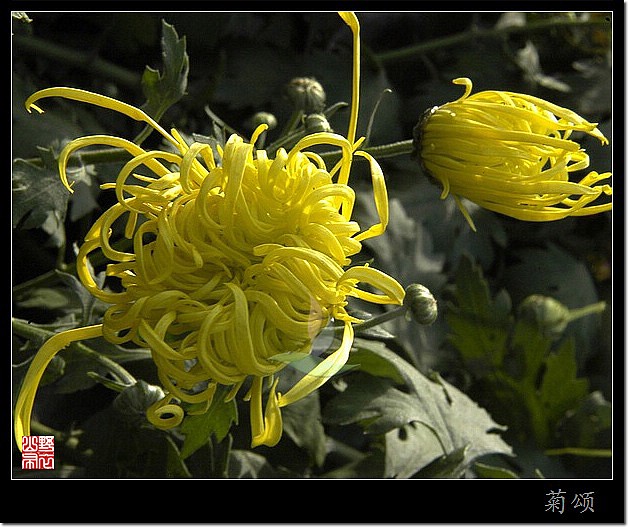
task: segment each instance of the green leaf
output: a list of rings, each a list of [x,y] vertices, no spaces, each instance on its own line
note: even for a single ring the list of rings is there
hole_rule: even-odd
[[[594,391],[581,401],[580,405],[561,422],[560,433],[564,444],[570,446],[576,445],[582,448],[597,448],[610,446],[610,435],[612,420],[612,404],[606,400],[601,392]]]
[[[298,446],[305,449],[309,454],[311,459],[316,466],[321,467],[326,457],[325,434],[321,421],[319,394],[315,391],[303,399],[284,408],[282,412],[283,426],[283,430],[294,442]]]
[[[182,460],[187,458],[206,443],[213,434],[219,442],[222,441],[229,431],[232,424],[238,422],[237,406],[234,399],[227,402],[223,401],[226,394],[225,389],[219,386],[208,409],[202,413],[191,416],[190,412],[203,411],[205,404],[201,403],[194,405],[188,410],[181,426],[181,432],[186,436],[181,451]]]
[[[176,447],[166,432],[152,428],[129,423],[113,407],[109,407],[93,415],[84,424],[84,431],[79,437],[79,450],[91,450],[91,455],[87,457],[85,477],[92,478],[164,478],[184,475],[186,471],[182,463],[174,463],[171,458],[176,452]]]
[[[81,325],[88,325],[93,322],[92,319],[92,314],[97,300],[90,292],[80,281],[76,276],[59,271],[55,271],[56,274],[75,296],[79,300],[81,308]],[[102,287],[105,277],[104,272],[96,276],[96,282],[98,286]]]
[[[242,450],[232,450],[230,454],[228,470],[227,474],[229,478],[242,479],[276,478],[277,474],[265,457],[252,451]]]
[[[583,378],[577,378],[577,367],[573,339],[565,340],[555,353],[550,354],[546,359],[545,372],[539,391],[539,399],[544,408],[545,414],[549,422],[555,425],[564,417],[567,412],[580,404],[587,395],[589,386],[588,380]]]
[[[486,479],[516,479],[518,478],[517,474],[512,471],[505,468],[486,464],[477,462],[473,466],[474,471],[478,477]]]
[[[587,266],[581,258],[577,258],[553,244],[548,243],[546,247],[530,247],[515,251],[516,263],[504,269],[503,281],[508,284],[508,289],[514,304],[518,304],[531,294],[538,294],[551,297],[560,302],[570,309],[578,308],[596,303],[599,299],[597,287]],[[568,325],[565,331],[565,336],[573,336],[576,340],[577,359],[579,366],[584,366],[586,359],[596,353],[599,348],[600,317],[588,316]]]
[[[342,424],[359,423],[367,433],[382,434],[411,423],[419,423],[428,429],[437,440],[441,448],[440,454],[449,454],[460,448],[466,447],[465,466],[478,457],[489,453],[512,454],[512,450],[497,434],[505,428],[495,423],[487,412],[452,385],[441,379],[436,382],[429,379],[386,347],[367,350],[392,364],[404,380],[408,393],[396,389],[386,380],[364,374],[354,376],[346,389],[327,404],[323,415],[326,422]],[[408,453],[399,453],[387,452],[389,470],[393,472],[402,464],[402,459],[397,463],[391,456],[396,455],[408,460]],[[417,466],[407,466],[406,471],[415,472],[422,468],[423,458],[416,458]]]
[[[15,159],[13,163],[12,182],[12,219],[13,227],[20,227],[26,229],[41,227],[46,221],[52,218],[57,226],[61,227],[64,221],[70,194],[63,185],[56,170],[39,167],[23,159]]]
[[[530,385],[536,385],[540,369],[543,365],[552,347],[552,339],[546,336],[535,326],[524,320],[518,320],[514,327],[509,351],[504,362],[504,370],[507,370],[510,376]]]
[[[142,78],[142,88],[147,100],[143,107],[144,111],[150,115],[156,120],[160,119],[168,108],[180,100],[186,92],[188,80],[189,60],[186,50],[186,37],[179,38],[174,26],[162,21],[162,35],[161,42],[163,62],[163,74],[147,65]]]
[[[385,433],[385,443],[386,447],[384,477],[404,479],[413,476],[417,471],[417,467],[425,467],[442,455],[443,451],[438,439],[430,428],[418,422],[412,422]]]
[[[414,477],[427,479],[446,478],[460,478],[463,474],[468,463],[466,461],[468,446],[464,446],[448,454],[442,455],[420,470]]]
[[[326,422],[334,424],[346,424],[357,422],[362,425],[367,433],[381,434],[414,421],[426,421],[421,408],[413,397],[392,387],[389,381],[380,379],[366,374],[359,374],[354,377],[347,389],[337,396],[326,406],[324,416]]]
[[[452,343],[461,353],[466,361],[475,361],[496,367],[500,367],[507,349],[507,344],[512,318],[510,314],[511,307],[508,295],[504,292],[492,299],[481,269],[466,256],[461,259],[456,276],[455,287],[455,301],[447,307],[446,319],[452,331],[450,339]]]
[[[355,365],[362,371],[378,377],[388,378],[399,384],[403,384],[403,378],[393,364],[372,351],[374,349],[386,348],[384,343],[377,341],[371,341],[363,339],[356,339],[354,346],[346,364]]]
[[[188,468],[182,458],[179,449],[170,436],[166,436],[165,440],[167,452],[166,465],[166,472],[170,477],[187,478],[191,478],[192,476]]]

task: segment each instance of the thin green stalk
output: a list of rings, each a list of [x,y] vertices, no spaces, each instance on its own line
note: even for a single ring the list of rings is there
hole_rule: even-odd
[[[380,53],[374,55],[375,60],[382,64],[398,62],[432,51],[456,46],[475,39],[491,39],[519,33],[530,33],[563,27],[569,28],[595,26],[610,26],[610,22],[602,19],[590,20],[573,20],[562,18],[553,18],[532,22],[524,26],[495,27],[484,29],[474,28],[464,32],[393,50]]]
[[[568,318],[569,322],[571,322],[577,319],[591,314],[602,313],[606,308],[606,302],[601,301],[596,303],[586,306],[579,308],[569,310],[569,314]]]
[[[407,306],[401,306],[381,314],[359,323],[354,324],[354,330],[357,335],[362,331],[369,329],[394,319],[404,314],[407,310]],[[341,325],[334,328],[335,333],[340,334],[344,331],[344,326]]]
[[[360,149],[370,154],[377,159],[390,158],[405,155],[410,155],[414,150],[413,140],[410,139],[387,144],[363,148]],[[323,160],[330,164],[337,160],[341,157],[341,150],[335,150],[319,154]],[[365,158],[356,157],[357,160]]]
[[[72,66],[77,67],[101,76],[117,84],[136,90],[141,86],[141,75],[102,59],[89,52],[78,51],[74,49],[56,44],[50,41],[31,36],[13,35],[12,40],[14,45],[20,49],[30,52],[40,57],[44,57]]]
[[[108,148],[99,150],[83,152],[80,153],[80,158],[82,163],[87,165],[92,164],[101,164],[125,161],[131,157],[129,153],[125,150],[120,148]],[[23,161],[38,167],[45,167],[43,160],[39,157],[26,159]],[[70,158],[73,159],[77,157],[76,154]]]
[[[545,454],[549,456],[564,455],[569,455],[587,457],[612,457],[612,449],[594,449],[575,447],[565,447],[563,448],[551,449],[545,450]]]

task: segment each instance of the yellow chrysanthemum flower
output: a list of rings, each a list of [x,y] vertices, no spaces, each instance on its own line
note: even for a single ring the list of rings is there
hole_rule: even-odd
[[[571,111],[530,95],[501,91],[483,91],[471,95],[472,83],[468,78],[457,78],[452,83],[465,86],[465,92],[459,99],[429,110],[415,129],[415,147],[421,163],[427,173],[442,185],[442,200],[451,194],[470,225],[475,230],[473,222],[460,197],[464,197],[484,208],[522,220],[533,221],[550,221],[572,216],[583,216],[611,210],[613,203],[591,204],[603,194],[612,196],[611,185],[597,183],[611,177],[611,172],[599,174],[593,170],[578,182],[569,181],[569,174],[589,167],[589,157],[579,143],[569,138],[573,132],[583,132],[600,140],[603,145],[609,142],[597,127]]]
[[[100,325],[64,331],[46,342],[35,357],[27,373],[15,408],[15,438],[21,447],[21,436],[30,434],[30,415],[40,378],[53,355],[73,341],[102,336],[116,345],[131,342],[151,350],[166,396],[147,410],[148,421],[163,429],[179,425],[185,415],[178,402],[210,404],[218,384],[231,387],[228,399],[233,398],[247,379],[252,380],[247,394],[251,407],[252,446],[277,444],[282,434],[281,408],[307,396],[340,370],[347,360],[354,338],[353,324],[360,321],[347,312],[348,296],[382,304],[403,304],[405,291],[395,279],[367,265],[351,265],[351,257],[361,251],[361,241],[383,233],[389,220],[386,184],[379,164],[367,153],[358,149],[363,139],[355,140],[359,98],[359,23],[354,13],[339,13],[353,33],[353,92],[348,134],[316,133],[305,137],[288,152],[281,148],[273,159],[253,146],[266,125],[258,127],[249,142],[233,134],[216,157],[209,144],[187,144],[175,129],[169,133],[139,109],[107,97],[71,88],[51,88],[34,93],[25,103],[29,112],[41,98],[58,96],[112,109],[149,124],[174,146],[174,151],[148,151],[125,139],[103,135],[83,137],[68,143],[59,157],[60,178],[69,189],[66,168],[71,153],[94,144],[122,148],[134,156],[121,170],[114,183],[102,185],[115,191],[117,201],[94,223],[76,257],[79,279],[94,296],[110,304]],[[285,393],[277,393],[278,373],[286,366],[285,353],[310,353],[313,340],[331,320],[344,324],[341,345]],[[363,231],[351,218],[355,195],[348,183],[353,157],[357,155],[369,160],[379,223]],[[99,250],[108,258],[107,275],[118,280],[116,292],[99,286],[90,272],[89,255]],[[329,171],[321,157],[307,149],[319,145],[331,145],[342,150],[342,159]],[[113,247],[112,232],[121,228],[134,245],[131,253]],[[270,386],[263,411],[264,381]]]

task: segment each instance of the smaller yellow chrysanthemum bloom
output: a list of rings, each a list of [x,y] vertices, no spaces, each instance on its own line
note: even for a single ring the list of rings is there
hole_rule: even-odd
[[[471,95],[472,83],[469,78],[457,78],[452,83],[465,86],[465,93],[457,100],[428,110],[416,127],[414,136],[415,150],[425,171],[443,186],[441,200],[451,194],[474,231],[475,226],[460,197],[464,197],[486,209],[526,221],[550,221],[572,216],[584,216],[611,210],[612,202],[591,204],[602,195],[612,196],[611,185],[597,183],[611,177],[611,173],[590,172],[577,182],[570,181],[570,173],[586,169],[589,165],[589,157],[577,141],[570,139],[572,132],[584,132],[608,145],[608,141],[596,126],[569,110],[529,95],[504,91],[483,91]]]
[[[288,152],[280,148],[273,159],[253,146],[268,125],[260,125],[248,142],[234,133],[217,153],[207,143],[188,144],[175,129],[169,133],[138,108],[104,96],[71,88],[51,88],[34,93],[25,103],[29,112],[41,98],[57,96],[112,109],[151,126],[173,146],[173,151],[147,150],[125,139],[104,135],[83,137],[70,142],[60,154],[59,167],[63,183],[70,189],[66,167],[72,152],[95,144],[122,148],[132,156],[113,182],[102,187],[114,190],[118,200],[90,228],[77,255],[77,273],[91,294],[110,305],[101,324],[62,332],[48,340],[37,353],[25,377],[15,408],[15,438],[20,448],[22,436],[30,434],[30,418],[37,387],[47,365],[57,352],[74,341],[102,336],[114,344],[132,343],[150,349],[166,396],[146,411],[149,421],[163,430],[180,424],[185,414],[179,402],[211,404],[218,385],[230,387],[229,400],[247,383],[251,410],[252,446],[277,444],[282,434],[281,409],[313,392],[339,371],[347,361],[358,320],[347,312],[348,296],[380,304],[403,304],[405,291],[395,279],[368,265],[351,265],[351,257],[361,251],[361,241],[383,233],[388,222],[388,201],[383,172],[374,158],[358,148],[364,139],[355,139],[359,100],[359,25],[354,13],[339,13],[354,35],[352,104],[347,137],[326,132],[307,135]],[[286,365],[286,355],[298,357],[311,352],[313,340],[331,320],[344,326],[341,345],[283,394],[277,392],[278,374]],[[356,192],[348,185],[352,162],[356,154],[369,160],[379,222],[365,230],[351,219]],[[110,261],[105,272],[117,281],[115,290],[97,284],[90,269],[89,254],[99,251]],[[342,150],[341,160],[329,170],[320,156],[306,149],[326,144]],[[117,230],[133,241],[132,252],[115,248],[113,238]]]

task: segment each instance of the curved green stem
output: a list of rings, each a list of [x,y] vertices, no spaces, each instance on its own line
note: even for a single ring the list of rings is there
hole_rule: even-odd
[[[80,51],[56,44],[51,41],[32,36],[13,35],[12,40],[16,46],[33,54],[55,60],[64,64],[81,68],[101,76],[120,85],[137,90],[141,85],[141,75],[128,70],[98,57],[92,53]]]

